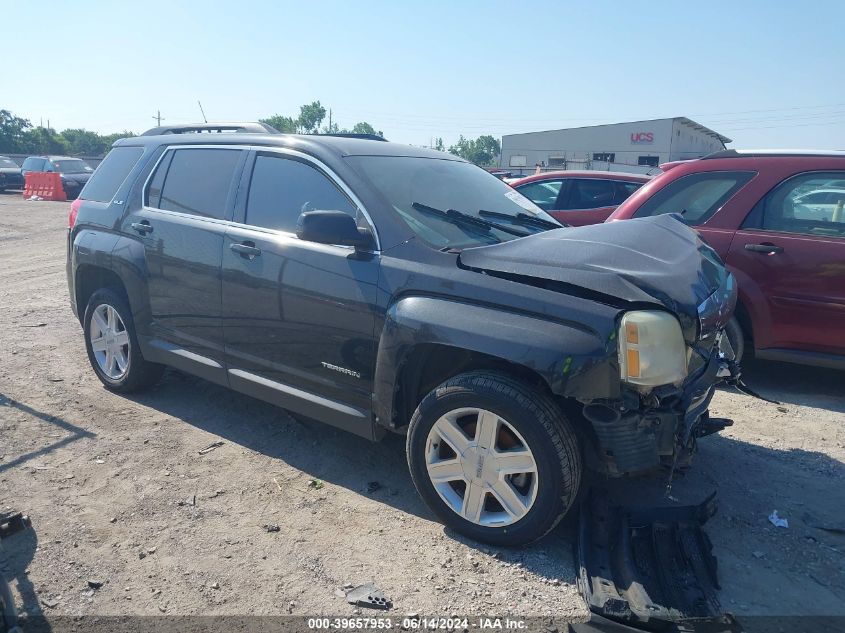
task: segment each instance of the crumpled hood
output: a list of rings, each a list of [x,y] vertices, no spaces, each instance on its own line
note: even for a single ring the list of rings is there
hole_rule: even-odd
[[[718,310],[722,321],[726,321],[733,309],[731,294],[723,289],[733,287],[733,282],[716,253],[702,241],[697,232],[671,214],[609,223],[553,230],[499,244],[462,250],[459,260],[461,265],[474,269],[560,282],[628,302],[653,303],[665,306],[677,315],[688,340],[694,339],[698,324],[698,307],[719,289],[723,290],[725,306]]]

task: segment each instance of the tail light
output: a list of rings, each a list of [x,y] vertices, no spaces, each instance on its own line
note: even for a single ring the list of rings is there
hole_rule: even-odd
[[[71,230],[75,225],[79,209],[81,205],[82,201],[80,198],[76,198],[71,204],[68,219],[68,225]]]

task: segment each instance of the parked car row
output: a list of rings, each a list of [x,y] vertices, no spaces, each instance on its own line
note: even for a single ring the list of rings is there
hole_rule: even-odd
[[[25,159],[20,167],[10,158],[0,155],[0,192],[9,189],[22,190],[24,187],[26,174],[32,172],[54,172],[60,174],[62,186],[68,199],[76,198],[94,171],[92,167],[82,159],[73,157],[51,155],[49,156],[31,156]]]

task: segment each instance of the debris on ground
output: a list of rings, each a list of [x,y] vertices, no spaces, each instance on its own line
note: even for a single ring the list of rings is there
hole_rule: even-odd
[[[60,595],[52,598],[48,597],[41,598],[41,603],[45,606],[49,608],[55,608],[59,603],[61,599]]]
[[[176,505],[183,506],[195,506],[196,504],[196,495],[194,495],[186,499],[178,501]]]
[[[220,587],[219,583],[215,581],[210,586],[211,588],[216,590],[220,588]]]
[[[579,569],[577,585],[595,619],[650,629],[676,627],[683,631],[688,624],[707,625],[707,631],[728,631],[741,630],[733,616],[723,612],[718,597],[717,564],[709,537],[701,528],[716,513],[715,492],[700,505],[634,508],[612,507],[604,495],[594,493],[582,504],[576,550]]]
[[[99,589],[105,584],[105,580],[99,579],[88,579],[87,582],[88,586],[92,589]]]
[[[779,517],[777,510],[774,510],[768,518],[768,519],[775,527],[789,528],[788,520],[784,518]]]
[[[323,481],[322,481],[318,479],[310,479],[308,483],[309,488],[314,488],[312,489],[318,490],[322,489],[324,485]]]
[[[392,607],[392,601],[371,583],[366,583],[353,588],[346,593],[347,603],[362,607],[387,610]]]
[[[280,532],[280,526],[276,524],[265,524],[263,527],[265,531],[269,533],[276,532]]]
[[[198,451],[199,454],[202,455],[206,454],[224,445],[224,441],[215,441],[206,447]]]

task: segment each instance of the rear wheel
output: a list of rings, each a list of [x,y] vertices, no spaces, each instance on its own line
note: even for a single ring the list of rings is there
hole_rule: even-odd
[[[575,433],[554,401],[543,392],[500,373],[477,371],[459,375],[441,384],[424,398],[411,420],[406,445],[410,470],[418,492],[443,522],[458,532],[476,540],[506,546],[525,544],[542,537],[557,525],[573,504],[580,485],[582,470],[580,451]]]
[[[98,377],[108,389],[119,392],[128,392],[140,390],[151,386],[158,381],[164,370],[164,366],[146,361],[140,351],[129,306],[123,294],[110,288],[96,290],[87,306],[83,321],[86,346],[90,363]]]

